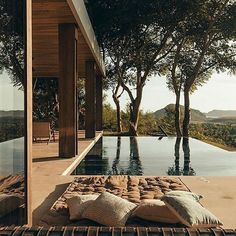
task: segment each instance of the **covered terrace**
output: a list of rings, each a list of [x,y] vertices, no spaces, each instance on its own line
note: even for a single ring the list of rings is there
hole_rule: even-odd
[[[85,130],[85,138],[95,139],[96,135],[96,131],[102,131],[102,79],[105,75],[105,68],[101,53],[90,21],[83,1],[67,0],[34,0],[32,3],[32,37],[33,77],[38,79],[43,78],[57,78],[59,82],[59,130],[58,155],[60,158],[67,157],[74,157],[79,153],[78,148],[78,111],[76,91],[77,79],[81,78],[85,78],[85,99],[86,103]]]
[[[71,167],[80,161],[89,150],[97,141],[102,134],[102,80],[105,75],[105,69],[103,59],[90,21],[83,0],[32,0],[32,57],[33,77],[38,79],[43,78],[54,78],[58,79],[59,85],[59,131],[55,141],[48,144],[44,142],[33,143],[32,152],[33,161],[32,166],[32,178],[31,182],[32,190],[32,200],[33,224],[35,224],[64,190],[73,177],[66,174],[71,171]],[[79,131],[78,122],[78,111],[76,91],[77,90],[76,83],[79,78],[85,79],[85,101],[86,103],[85,130]]]

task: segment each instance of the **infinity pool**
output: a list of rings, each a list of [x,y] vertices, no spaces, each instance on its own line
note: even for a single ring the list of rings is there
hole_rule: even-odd
[[[87,155],[75,169],[71,175],[117,175],[121,174],[134,175],[186,175],[209,176],[236,176],[236,152],[229,152],[195,139],[184,140],[177,139],[174,137],[165,137],[161,139],[157,137],[109,137],[108,136],[100,139]]]
[[[0,143],[0,176],[5,176],[9,175],[22,174],[24,171],[24,138],[18,138],[9,141],[3,142]]]

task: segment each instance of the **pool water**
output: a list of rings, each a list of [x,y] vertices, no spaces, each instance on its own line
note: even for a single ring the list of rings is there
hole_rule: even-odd
[[[80,163],[73,172],[72,175],[118,175],[122,174],[133,175],[144,175],[148,176],[159,175],[170,175],[225,176],[236,176],[236,152],[230,152],[208,144],[198,140],[190,138],[189,140],[185,139],[178,139],[174,137],[165,137],[161,139],[157,137],[111,137],[107,136],[101,138]]]
[[[3,176],[21,174],[24,172],[24,138],[18,138],[16,139],[15,139],[3,142],[0,143],[0,177]]]

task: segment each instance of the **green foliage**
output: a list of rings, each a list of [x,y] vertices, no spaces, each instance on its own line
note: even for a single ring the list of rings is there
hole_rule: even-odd
[[[154,74],[163,75],[167,75],[167,86],[179,96],[183,88],[186,92],[186,94],[193,93],[198,87],[203,85],[210,77],[213,71],[222,71],[229,70],[234,73],[236,67],[235,52],[235,14],[236,2],[232,0],[182,0],[178,1],[166,0],[131,1],[87,0],[87,5],[95,30],[95,32],[106,56],[108,72],[108,82],[113,90],[116,83],[127,92],[130,98],[130,120],[133,128],[137,127],[139,109],[142,98],[143,88],[147,81],[147,77]],[[186,119],[184,127],[188,127],[188,119]],[[136,98],[132,91],[136,90]]]
[[[147,135],[157,130],[157,120],[152,112],[146,112],[140,111],[140,120],[138,128],[138,133],[141,135]],[[109,103],[105,103],[103,106],[103,127],[105,132],[115,132],[117,131],[116,118],[116,110],[112,108],[112,107]],[[121,116],[122,122],[123,131],[122,135],[127,133],[129,129],[129,110],[127,107],[127,110],[121,112]]]
[[[236,121],[235,119],[227,120],[229,119],[224,120],[223,117],[220,121],[223,123],[214,123],[213,124],[214,120],[207,120],[203,122],[200,122],[190,123],[190,136],[194,138],[196,138],[203,141],[208,141],[224,145],[231,147],[236,147]],[[175,111],[173,106],[167,106],[165,109],[165,115],[161,116],[161,118],[157,120],[157,124],[162,126],[165,131],[170,135],[175,135],[175,130],[174,115]],[[218,118],[216,122],[219,122]]]
[[[103,48],[106,58],[108,73],[108,82],[113,90],[116,84],[124,89],[127,93],[130,99],[130,128],[129,130],[132,135],[137,135],[137,130],[139,118],[139,110],[142,98],[143,89],[146,84],[148,76],[156,74],[162,74],[163,67],[161,62],[165,57],[169,53],[173,46],[173,42],[171,36],[180,22],[184,19],[192,5],[190,1],[179,0],[178,2],[170,0],[162,0],[158,1],[154,0],[142,1],[96,1],[88,0],[88,8],[98,40]]]
[[[155,113],[154,111],[155,116],[159,119],[164,118],[166,114],[166,111],[171,111],[172,113],[172,118],[174,118],[175,108],[175,104],[168,104],[166,107],[156,111]],[[206,115],[199,111],[200,110],[192,109],[191,107],[191,122],[205,122],[206,120]],[[184,108],[181,104],[180,106],[180,120],[182,123],[184,116]]]
[[[201,124],[191,124],[190,129],[190,135],[193,137],[204,141],[204,140],[213,142],[232,147],[236,147],[236,126],[235,126],[231,124],[217,124],[207,123],[203,123]]]
[[[159,125],[164,129],[167,134],[171,135],[175,135],[175,110],[174,106],[166,106],[164,109],[165,112],[164,112],[163,116],[158,119],[158,125]]]
[[[6,71],[9,75],[12,81],[13,85],[18,87],[22,89],[24,86],[24,55],[25,57],[24,50],[24,31],[23,16],[22,12],[24,7],[22,1],[14,0],[14,3],[10,4],[6,0],[2,0],[0,7],[0,73]],[[15,8],[11,7],[13,6],[18,6]]]
[[[34,81],[33,102],[33,120],[38,121],[49,121],[54,129],[59,127],[58,121],[59,123],[59,109],[58,86],[58,78],[34,78],[33,83]],[[81,79],[77,79],[77,95],[79,118],[79,129],[83,129],[85,125],[85,90],[84,85],[85,87],[85,81]]]
[[[1,117],[0,120],[0,142],[2,142],[17,138],[22,137],[23,137],[25,133],[24,124],[24,118],[22,117]]]
[[[139,116],[139,122],[138,129],[138,133],[142,135],[147,135],[151,133],[154,133],[157,129],[157,120],[152,112],[143,112],[141,109]]]
[[[58,127],[59,110],[58,91],[58,80],[55,78],[35,78],[34,81],[33,102],[33,120],[38,121],[49,121],[54,128]]]
[[[116,124],[116,110],[112,108],[112,107],[109,103],[105,103],[103,106],[103,129],[106,131],[111,131],[115,132],[117,127]]]

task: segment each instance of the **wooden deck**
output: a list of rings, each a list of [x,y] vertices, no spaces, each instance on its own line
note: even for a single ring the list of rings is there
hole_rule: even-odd
[[[65,236],[83,235],[94,236],[92,235],[101,236],[111,236],[115,235],[120,236],[174,236],[230,236],[235,236],[236,230],[232,229],[205,229],[183,228],[173,228],[143,227],[54,227],[48,228],[34,227],[30,228],[20,227],[22,228],[16,227],[0,228],[0,235],[5,235],[40,236],[48,235],[49,236]]]
[[[72,167],[80,161],[93,146],[102,135],[102,132],[96,132],[96,138],[92,139],[84,139],[85,135],[84,131],[79,131],[79,138],[78,142],[79,146],[79,151],[78,156],[71,158],[60,158],[58,155],[58,139],[56,139],[56,142],[50,142],[47,146],[47,142],[43,142],[33,143],[33,153],[32,176],[32,199],[33,221],[35,225],[40,218],[52,205],[63,192],[74,177],[69,175],[70,165],[72,169]],[[65,173],[66,169],[68,171]]]

